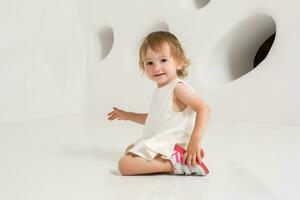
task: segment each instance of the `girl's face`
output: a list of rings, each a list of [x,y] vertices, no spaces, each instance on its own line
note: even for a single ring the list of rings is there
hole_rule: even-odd
[[[175,61],[171,55],[171,53],[169,45],[164,45],[161,50],[161,52],[156,52],[149,48],[147,50],[143,62],[144,60],[144,66],[145,72],[148,78],[153,81],[156,82],[158,87],[161,87],[165,85],[171,81],[177,78],[177,75],[176,70],[182,68]]]

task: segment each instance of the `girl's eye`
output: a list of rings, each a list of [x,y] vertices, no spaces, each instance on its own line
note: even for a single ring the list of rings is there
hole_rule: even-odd
[[[162,64],[163,63],[167,62],[167,59],[161,59]]]
[[[153,65],[153,62],[149,62],[151,61],[145,63],[146,66],[150,66]]]

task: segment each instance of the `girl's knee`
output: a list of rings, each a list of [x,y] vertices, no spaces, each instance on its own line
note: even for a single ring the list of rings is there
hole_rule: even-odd
[[[120,173],[124,176],[132,175],[131,169],[130,156],[126,156],[128,155],[124,156],[119,160],[118,166]]]

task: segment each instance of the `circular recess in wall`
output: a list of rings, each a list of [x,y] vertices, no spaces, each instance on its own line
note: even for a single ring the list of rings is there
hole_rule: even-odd
[[[276,33],[273,33],[267,40],[263,42],[263,43],[259,48],[255,56],[253,64],[253,68],[254,68],[262,62],[268,54],[272,46],[276,36]]]
[[[194,4],[197,9],[200,9],[207,5],[209,2],[209,0],[192,0]]]
[[[211,53],[204,70],[203,77],[201,77],[207,81],[205,82],[216,84],[228,83],[241,77],[248,73],[256,67],[259,67],[260,63],[266,58],[275,40],[276,24],[273,18],[268,15],[255,15],[241,22],[217,42]]]
[[[147,32],[145,36],[151,32],[158,31],[169,31],[169,27],[166,22],[159,22],[155,23],[149,26],[150,27],[148,31],[147,29],[146,32]]]
[[[181,0],[181,4],[188,9],[194,8],[199,9],[200,9],[206,6],[210,1],[211,0]]]
[[[112,28],[108,26],[102,28],[96,33],[97,43],[98,43],[96,51],[97,52],[96,55],[98,54],[99,55],[98,62],[104,59],[110,52],[112,48],[114,40],[114,33]]]

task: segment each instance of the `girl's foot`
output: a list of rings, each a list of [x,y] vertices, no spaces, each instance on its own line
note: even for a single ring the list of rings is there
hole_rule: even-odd
[[[174,174],[187,175],[197,175],[204,176],[208,174],[209,172],[208,168],[205,165],[202,161],[199,163],[194,167],[189,168],[186,164],[182,162],[182,160],[183,154],[187,151],[180,146],[176,144],[174,148],[174,152],[170,159],[171,162],[174,170]],[[201,150],[201,158],[205,157],[204,156],[204,153],[202,149]]]

